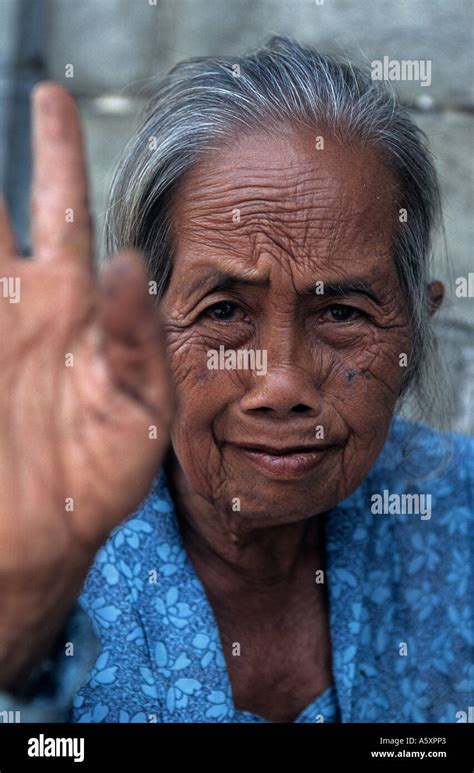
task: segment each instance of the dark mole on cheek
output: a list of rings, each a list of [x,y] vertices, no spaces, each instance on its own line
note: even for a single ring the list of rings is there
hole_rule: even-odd
[[[370,371],[366,370],[362,370],[358,371],[358,370],[351,369],[346,371],[346,375],[347,381],[350,385],[358,376],[364,376],[367,380],[372,378]]]
[[[358,375],[358,371],[354,370],[347,370],[346,374],[347,381],[350,385]]]

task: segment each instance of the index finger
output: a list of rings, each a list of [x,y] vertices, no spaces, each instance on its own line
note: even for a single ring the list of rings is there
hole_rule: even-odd
[[[2,193],[0,191],[0,263],[4,262],[6,258],[12,258],[18,254],[18,250],[14,231],[10,219],[5,199]]]
[[[88,188],[86,166],[79,112],[74,99],[62,86],[53,82],[43,82],[33,89],[33,130],[32,135],[34,160],[31,205],[31,225],[33,254],[43,260],[72,261],[90,268],[93,264],[93,232],[88,200]]]

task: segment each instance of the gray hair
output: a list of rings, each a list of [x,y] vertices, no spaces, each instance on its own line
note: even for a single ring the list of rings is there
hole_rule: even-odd
[[[199,159],[203,151],[226,143],[231,132],[271,131],[284,123],[328,130],[342,142],[355,140],[378,149],[386,164],[395,173],[401,184],[401,206],[408,211],[407,221],[400,224],[393,249],[394,258],[411,317],[412,354],[406,373],[404,393],[420,394],[420,387],[427,380],[433,382],[432,366],[435,348],[426,289],[428,283],[433,229],[440,221],[440,195],[433,161],[425,143],[426,138],[390,89],[373,80],[366,66],[355,66],[342,57],[329,56],[284,37],[275,36],[261,49],[241,57],[200,57],[181,62],[153,86],[153,95],[146,104],[137,133],[126,147],[113,181],[106,221],[106,247],[108,255],[127,246],[139,247],[145,255],[151,276],[158,284],[158,298],[166,291],[173,265],[172,199],[183,177]]]

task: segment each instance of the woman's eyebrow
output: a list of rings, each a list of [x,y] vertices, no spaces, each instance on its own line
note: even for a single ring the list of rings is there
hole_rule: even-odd
[[[370,286],[370,280],[367,278],[354,278],[347,279],[342,282],[326,282],[323,280],[317,281],[305,288],[301,294],[305,296],[312,296],[316,295],[322,297],[335,297],[356,294],[363,294],[372,300],[377,303],[381,302],[380,298]]]
[[[212,270],[201,277],[187,287],[186,294],[189,297],[202,290],[209,292],[216,292],[228,290],[238,286],[270,287],[270,278],[258,279],[251,279],[247,277],[238,275],[231,272],[227,272],[216,270]]]
[[[264,287],[269,288],[271,285],[270,278],[253,279],[226,271],[211,270],[187,287],[186,296],[190,297],[199,291],[214,292],[225,291],[240,286]],[[380,300],[370,286],[370,280],[366,278],[355,277],[346,279],[342,282],[326,282],[322,280],[307,286],[296,294],[304,297],[313,296],[326,297],[339,297],[352,294],[362,294],[379,304]]]

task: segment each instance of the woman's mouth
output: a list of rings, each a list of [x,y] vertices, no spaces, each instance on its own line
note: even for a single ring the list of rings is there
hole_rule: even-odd
[[[256,444],[235,446],[262,472],[273,479],[282,480],[286,479],[290,480],[303,476],[314,469],[320,462],[331,446],[318,446],[277,448]]]

